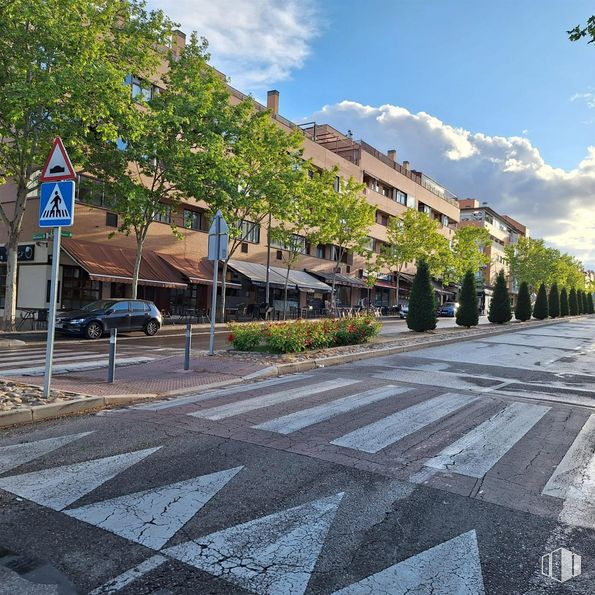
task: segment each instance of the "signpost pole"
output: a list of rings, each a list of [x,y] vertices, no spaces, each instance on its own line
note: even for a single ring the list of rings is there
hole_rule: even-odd
[[[48,326],[46,350],[45,365],[45,371],[43,391],[43,397],[47,399],[50,395],[54,342],[56,313],[57,305],[58,284],[61,236],[61,227],[55,227],[53,230],[53,246],[52,263],[50,287],[50,295],[48,319]]]
[[[217,290],[219,261],[218,259],[213,262],[214,273],[213,274],[213,284],[211,306],[211,319],[209,347],[209,355],[214,355],[215,324],[217,309]],[[220,245],[220,218],[216,216],[216,254],[219,255]]]

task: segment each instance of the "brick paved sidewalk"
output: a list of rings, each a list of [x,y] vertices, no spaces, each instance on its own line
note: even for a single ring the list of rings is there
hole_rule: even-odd
[[[235,380],[257,372],[266,368],[266,364],[254,362],[233,361],[233,365],[225,358],[203,356],[192,358],[189,372],[183,369],[184,362],[183,357],[174,356],[141,364],[116,368],[116,378],[113,384],[107,383],[107,368],[53,375],[51,388],[94,396],[123,395],[159,395],[173,391],[183,391],[208,385]],[[11,380],[39,386],[43,385],[43,377],[12,377]]]

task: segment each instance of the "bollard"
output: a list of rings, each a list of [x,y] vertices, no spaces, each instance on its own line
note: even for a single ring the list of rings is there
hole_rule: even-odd
[[[187,322],[186,328],[186,332],[185,336],[186,338],[185,351],[184,370],[189,370],[190,366],[190,354],[191,350],[192,330],[191,322]]]
[[[113,383],[115,376],[116,351],[117,335],[117,329],[110,329],[109,355],[108,376],[108,383]]]

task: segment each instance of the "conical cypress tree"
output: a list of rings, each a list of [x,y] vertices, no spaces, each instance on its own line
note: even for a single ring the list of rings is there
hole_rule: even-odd
[[[579,311],[578,306],[577,293],[575,288],[571,288],[569,295],[569,309],[570,315],[577,315]]]
[[[501,324],[510,321],[512,317],[511,307],[509,294],[503,270],[500,270],[497,277],[493,295],[490,304],[488,318],[489,322]]]
[[[595,312],[595,305],[593,299],[593,294],[590,292],[589,291],[588,298],[588,310],[589,314],[594,314]]]
[[[525,321],[530,320],[532,312],[532,308],[530,295],[527,282],[524,281],[520,284],[515,311],[515,318],[520,321]]]
[[[425,260],[419,260],[417,267],[417,271],[412,286],[409,303],[409,309],[406,320],[408,328],[415,331],[421,332],[435,329],[437,321],[434,293],[430,278],[429,270]]]
[[[582,289],[580,292],[580,313],[582,314],[586,314],[587,312],[586,295],[585,293]]]
[[[553,283],[553,285],[551,286],[548,298],[548,309],[550,317],[555,318],[560,315],[560,301],[558,288],[557,283]]]
[[[539,288],[533,311],[533,317],[540,320],[546,319],[548,316],[548,300],[546,291],[545,284],[542,283]]]
[[[475,279],[475,275],[472,271],[468,271],[465,275],[459,297],[459,306],[456,315],[456,325],[469,327],[478,325],[479,319],[479,314],[477,294]]]
[[[569,312],[569,308],[568,293],[565,287],[561,289],[560,298],[560,316],[563,317],[568,316]]]
[[[577,312],[579,315],[583,313],[582,293],[582,291],[581,290],[577,290],[577,295],[576,293],[577,301]]]

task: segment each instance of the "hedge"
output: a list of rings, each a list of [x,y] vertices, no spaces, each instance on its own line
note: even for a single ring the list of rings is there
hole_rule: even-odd
[[[335,319],[324,319],[312,321],[301,320],[275,323],[237,323],[229,325],[230,332],[228,339],[234,349],[242,351],[267,351],[280,353],[299,352],[307,350],[364,343],[378,335],[381,327],[380,323],[370,316],[359,318]]]

